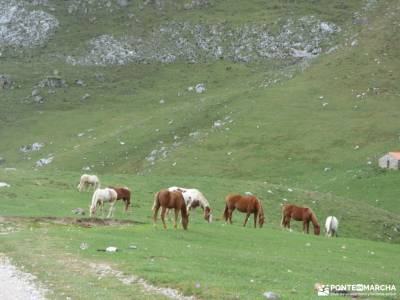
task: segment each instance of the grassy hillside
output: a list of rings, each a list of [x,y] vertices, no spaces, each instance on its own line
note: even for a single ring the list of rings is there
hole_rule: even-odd
[[[105,185],[127,185],[133,189],[133,214],[122,215],[118,206],[117,217],[142,223],[131,226],[84,229],[79,227],[32,223],[28,220],[12,221],[18,232],[5,235],[0,250],[38,274],[40,280],[54,283],[55,299],[69,295],[73,298],[107,297],[128,298],[133,289],[145,299],[152,296],[134,286],[117,283],[91,293],[81,281],[98,287],[96,276],[72,261],[83,260],[83,265],[104,260],[122,272],[141,276],[157,285],[174,287],[201,298],[256,298],[267,290],[275,291],[288,299],[310,298],[315,294],[312,288],[315,282],[396,282],[399,271],[391,262],[396,261],[400,236],[399,172],[378,170],[377,159],[386,152],[400,150],[398,119],[400,89],[398,83],[400,68],[399,4],[393,0],[375,1],[101,1],[52,1],[38,5],[23,2],[27,11],[43,11],[55,17],[60,24],[44,43],[34,47],[5,45],[0,38],[0,73],[10,77],[13,85],[0,90],[0,158],[0,180],[12,186],[0,189],[0,216],[72,216],[71,209],[78,207],[87,208],[91,194],[77,192],[75,188],[82,173],[97,173]],[[202,224],[199,211],[191,221],[188,232],[156,230],[150,227],[152,198],[155,191],[171,185],[198,187],[209,199],[217,219],[214,224]],[[294,233],[281,232],[279,226],[281,205],[288,202],[311,206],[322,224],[327,216],[334,215],[340,219],[340,239],[334,240],[299,235],[300,224],[294,224]],[[225,226],[220,219],[226,193],[243,193],[250,191],[263,199],[267,219],[266,228],[255,231],[238,227],[244,216],[234,215],[235,226]],[[113,257],[95,251],[112,243],[124,249],[131,243],[139,245],[138,257],[126,250]],[[83,272],[80,277],[68,279],[59,270],[62,256],[71,256],[70,272]],[[38,142],[44,145],[39,151],[21,152],[20,147]],[[36,161],[53,156],[51,164],[37,168]],[[90,241],[88,251],[79,251],[81,241]],[[51,261],[41,259],[40,254],[49,249]],[[29,256],[23,257],[28,243],[34,250]],[[195,249],[195,259],[185,248],[188,244]],[[195,91],[199,83],[206,88],[201,94]],[[258,287],[249,291],[249,280]],[[15,2],[0,3],[3,9]],[[40,243],[36,242],[38,236],[46,237]],[[180,261],[174,253],[183,253]],[[55,272],[46,276],[46,268]],[[246,256],[247,266],[240,262]],[[39,260],[36,266],[28,261]],[[170,274],[171,269],[183,272]]]

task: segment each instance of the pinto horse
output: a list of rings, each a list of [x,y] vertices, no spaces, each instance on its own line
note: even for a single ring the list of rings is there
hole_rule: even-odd
[[[114,189],[108,188],[104,188],[106,189],[96,189],[94,193],[93,192],[92,201],[90,207],[90,217],[96,213],[97,207],[100,207],[102,212],[103,212],[104,203],[107,202],[110,204],[109,214],[108,212],[107,218],[112,217],[114,211],[114,207],[117,200],[117,193]]]
[[[180,209],[182,220],[182,224],[184,229],[186,230],[189,222],[189,218],[185,201],[181,192],[177,191],[173,192],[166,190],[162,190],[155,194],[154,202],[152,210],[153,210],[153,221],[155,225],[159,208],[162,207],[161,216],[162,221],[164,229],[168,229],[165,222],[165,217],[167,209],[174,209],[175,215],[174,224],[174,228],[177,228],[178,213]]]
[[[95,175],[93,175],[83,174],[80,179],[80,183],[78,184],[77,189],[81,192],[86,188],[87,188],[90,186],[92,186],[94,190],[100,188],[100,182],[99,178]]]
[[[131,192],[129,188],[127,187],[108,187],[116,191],[117,195],[117,200],[123,200],[125,205],[125,209],[124,207],[125,212],[127,212],[131,203]]]
[[[232,214],[235,209],[241,212],[246,213],[246,217],[243,226],[245,227],[249,218],[250,214],[254,213],[254,227],[257,228],[257,217],[258,219],[260,229],[265,221],[264,213],[261,201],[257,197],[248,195],[244,196],[240,195],[229,195],[225,198],[226,204],[224,214],[225,221],[229,221],[230,224],[232,224]]]
[[[285,228],[290,228],[290,221],[292,218],[297,221],[303,221],[303,232],[309,233],[309,223],[312,222],[314,229],[314,234],[319,236],[320,232],[320,226],[314,213],[310,208],[306,207],[300,207],[293,205],[289,204],[282,207],[282,215],[281,226]]]
[[[203,210],[204,215],[204,219],[208,222],[212,222],[212,210],[208,201],[202,193],[197,189],[192,189],[177,187],[171,187],[167,189],[170,191],[177,191],[181,192],[184,198],[187,208],[188,215],[192,208],[194,209],[200,206]]]

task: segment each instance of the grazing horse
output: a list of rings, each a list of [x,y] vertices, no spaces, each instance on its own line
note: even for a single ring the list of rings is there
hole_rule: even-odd
[[[78,184],[77,189],[81,192],[86,188],[90,186],[92,186],[94,190],[100,188],[100,182],[99,178],[95,175],[93,175],[83,174],[80,179],[80,183]]]
[[[208,222],[212,222],[212,209],[211,209],[208,201],[205,197],[199,190],[195,189],[190,189],[178,187],[171,187],[167,189],[170,191],[177,191],[181,192],[184,198],[187,208],[188,215],[190,210],[200,206],[203,210],[204,215],[204,219]]]
[[[300,207],[293,205],[289,204],[282,207],[282,215],[281,226],[285,228],[290,228],[290,222],[291,218],[297,221],[303,221],[303,232],[309,233],[309,224],[311,220],[314,228],[314,234],[319,236],[320,232],[320,227],[318,223],[317,219],[314,213],[310,208],[306,207]]]
[[[338,229],[339,223],[336,217],[334,216],[328,216],[325,223],[326,236],[331,237],[335,235],[337,238],[338,236]]]
[[[100,207],[102,212],[103,212],[104,202],[109,202],[110,206],[109,212],[107,216],[107,218],[112,217],[112,216],[114,212],[114,207],[118,197],[117,193],[114,189],[108,188],[104,188],[106,189],[96,189],[94,193],[93,192],[92,200],[90,208],[90,217],[95,214],[98,206]]]
[[[116,191],[117,195],[117,200],[123,200],[125,205],[125,209],[124,207],[125,212],[127,212],[131,203],[131,192],[129,188],[127,187],[116,187],[118,188],[112,187],[108,187]]]
[[[182,220],[182,224],[184,229],[186,230],[189,222],[189,217],[187,213],[187,209],[185,201],[181,192],[177,191],[173,192],[166,190],[162,190],[156,193],[152,210],[153,210],[153,220],[155,225],[159,208],[162,207],[161,216],[162,221],[164,229],[168,229],[165,222],[166,209],[174,209],[175,215],[174,224],[174,228],[177,228],[177,223],[178,213],[180,209]]]
[[[245,227],[249,218],[250,214],[254,213],[254,226],[256,229],[257,219],[258,217],[259,221],[259,227],[262,228],[265,220],[264,213],[261,201],[257,197],[248,195],[243,196],[241,195],[229,195],[225,198],[226,204],[224,214],[225,221],[229,221],[232,225],[232,214],[235,209],[241,212],[246,213],[246,217],[243,226]]]

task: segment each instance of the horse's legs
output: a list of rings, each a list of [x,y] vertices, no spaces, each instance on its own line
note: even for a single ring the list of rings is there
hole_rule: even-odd
[[[178,209],[176,207],[174,210],[174,227],[176,230],[177,226],[178,213]]]
[[[107,218],[111,218],[110,217],[112,213],[112,209],[113,207],[111,203],[110,204],[109,211],[107,215]]]
[[[303,221],[303,233],[307,232],[308,235],[309,233],[309,222],[310,222],[308,219],[307,221]]]
[[[161,217],[163,224],[164,229],[168,229],[167,228],[165,221],[166,207],[162,207],[161,213]]]
[[[101,202],[97,202],[99,203],[95,205],[98,205],[101,212],[101,215],[103,219],[104,217],[104,202],[100,201]]]
[[[116,199],[114,202],[110,202],[109,214],[108,212],[107,218],[109,218],[113,216],[115,206],[114,206],[116,202]]]
[[[246,216],[243,226],[244,228],[246,226],[248,219],[250,215],[250,213],[247,213]]]
[[[258,211],[254,212],[254,228],[258,227],[256,226],[257,222]]]
[[[229,223],[232,224],[232,216],[234,209],[235,208],[230,209],[229,207],[228,211],[228,215]]]

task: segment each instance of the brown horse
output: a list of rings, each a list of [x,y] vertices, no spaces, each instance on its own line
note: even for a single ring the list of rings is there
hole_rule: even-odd
[[[310,208],[306,207],[300,207],[293,205],[289,204],[282,207],[282,217],[281,226],[285,228],[290,228],[290,221],[292,218],[297,221],[303,221],[303,232],[309,233],[309,224],[311,220],[314,228],[314,234],[319,236],[320,232],[320,226],[314,213]]]
[[[123,200],[125,205],[125,209],[124,207],[125,212],[127,212],[130,206],[131,202],[131,192],[129,188],[127,187],[120,187],[114,188],[116,187],[108,187],[116,191],[117,195],[117,200]]]
[[[232,225],[232,214],[235,209],[239,211],[247,214],[244,222],[243,226],[245,226],[251,213],[255,214],[254,215],[254,226],[256,229],[257,219],[258,216],[259,220],[259,227],[261,228],[263,225],[265,220],[263,208],[260,200],[254,196],[228,195],[225,200],[226,200],[226,204],[224,214],[225,221],[229,221]]]
[[[155,197],[153,207],[153,220],[155,225],[159,208],[162,207],[161,216],[162,221],[164,229],[168,228],[167,227],[165,221],[165,217],[167,209],[174,209],[175,215],[174,224],[174,228],[177,228],[178,211],[181,211],[182,224],[184,229],[186,230],[188,225],[189,221],[186,204],[181,192],[171,192],[167,190],[162,190],[155,194]]]

